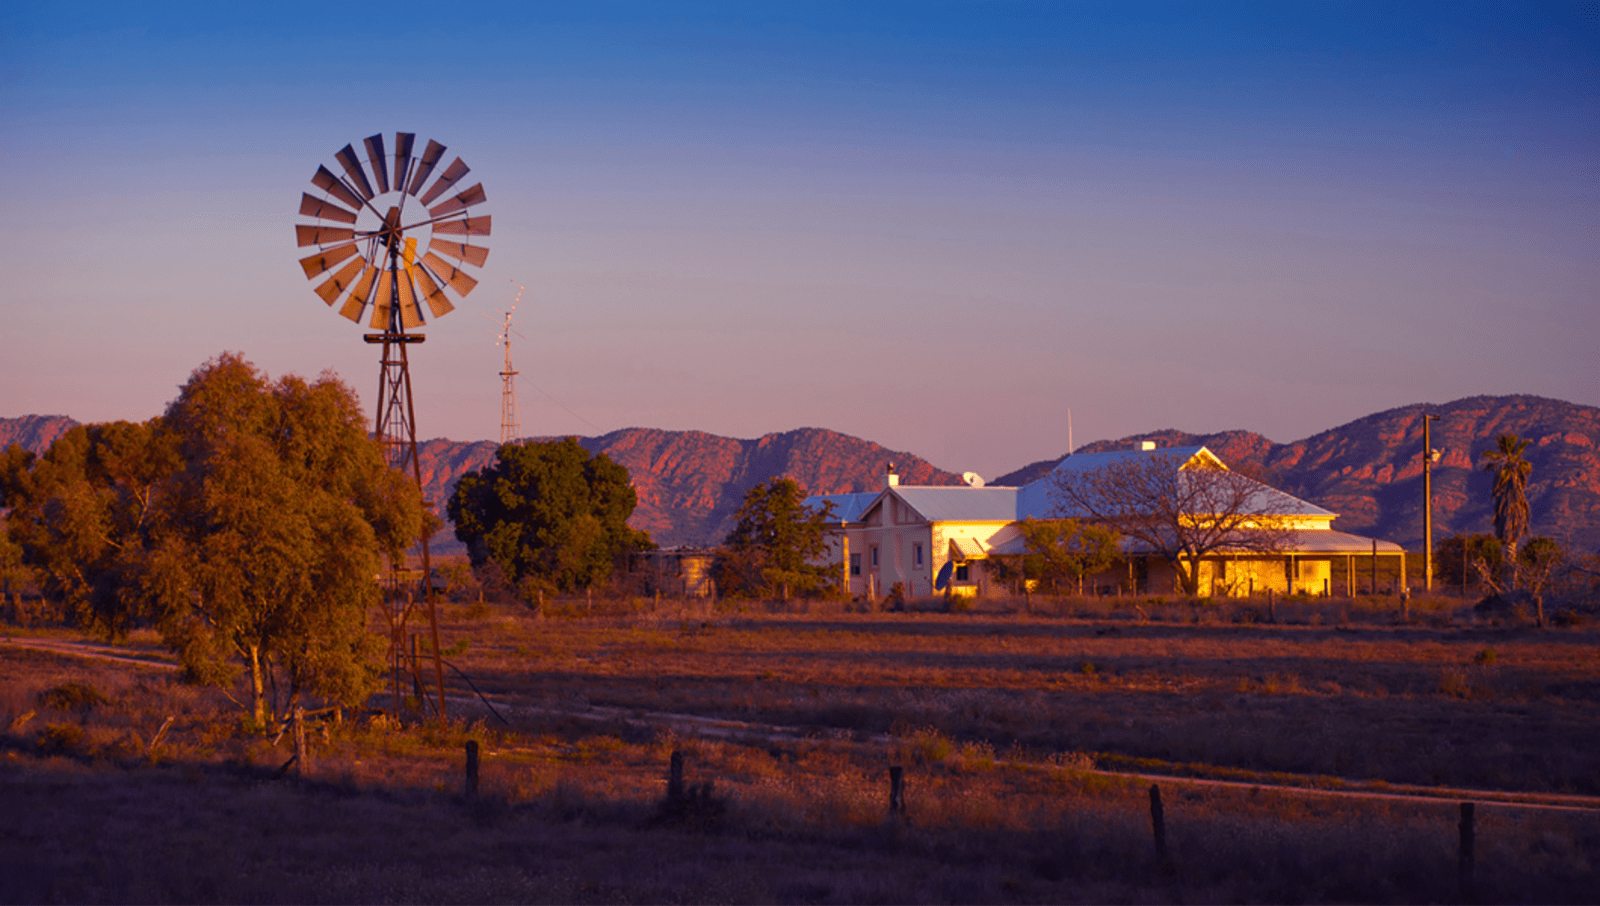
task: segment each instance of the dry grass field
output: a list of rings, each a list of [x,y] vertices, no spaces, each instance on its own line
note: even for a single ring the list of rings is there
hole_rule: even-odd
[[[0,643],[0,802],[0,896],[9,902],[412,902],[1450,902],[1458,899],[1456,802],[1479,800],[1473,897],[1484,902],[1594,902],[1600,889],[1600,810],[1536,808],[1456,791],[1410,799],[1331,794],[1447,786],[1548,802],[1600,793],[1600,632],[1582,625],[1544,631],[1475,621],[1448,599],[1415,602],[1411,624],[1397,625],[1389,601],[1283,603],[1271,625],[1251,606],[1119,601],[992,602],[972,613],[858,613],[841,604],[549,602],[541,615],[517,606],[449,604],[442,613],[442,646],[510,723],[495,720],[458,681],[451,687],[452,722],[352,718],[312,729],[314,759],[306,776],[273,779],[290,745],[244,732],[225,695],[175,684],[170,671]],[[712,783],[711,796],[664,808],[668,757],[683,751],[689,784]],[[1170,859],[1153,854],[1146,780],[1130,772],[1160,775]],[[462,794],[463,744],[482,744],[482,789],[474,799]],[[887,767],[906,767],[906,818],[888,816]],[[12,629],[16,642],[71,634]],[[154,648],[154,639],[135,635],[128,648]]]

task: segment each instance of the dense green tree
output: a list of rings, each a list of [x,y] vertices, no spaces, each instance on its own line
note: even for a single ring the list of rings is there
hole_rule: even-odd
[[[607,579],[635,551],[653,548],[647,534],[626,525],[638,501],[626,469],[603,454],[592,456],[573,437],[558,441],[512,443],[498,448],[495,463],[461,477],[447,505],[457,538],[466,543],[475,568],[493,561],[514,585],[533,580],[566,591],[590,587]]]
[[[1481,452],[1483,470],[1493,475],[1492,490],[1495,534],[1505,549],[1505,558],[1512,571],[1511,584],[1513,590],[1517,584],[1517,549],[1522,537],[1528,532],[1530,515],[1526,494],[1526,489],[1532,466],[1522,455],[1529,443],[1513,434],[1503,434],[1498,437],[1496,449]]]
[[[379,593],[375,579],[385,553],[397,558],[421,533],[424,512],[419,489],[386,464],[381,446],[369,438],[355,393],[329,374],[312,383],[291,375],[272,383],[238,355],[226,354],[196,369],[163,417],[146,424],[91,425],[68,433],[35,465],[7,465],[7,502],[14,504],[9,529],[52,586],[76,604],[86,623],[112,635],[139,619],[153,620],[194,681],[223,684],[247,674],[252,716],[260,723],[269,719],[266,682],[276,668],[287,678],[291,703],[304,691],[357,704],[376,686],[380,643],[367,633],[367,616]]]
[[[1119,536],[1115,531],[1104,526],[1085,523],[1075,519],[1040,519],[1028,518],[1017,524],[1028,552],[1023,556],[1022,571],[1025,578],[1049,583],[1056,590],[1062,581],[1077,583],[1086,575],[1108,569],[1117,560]]]
[[[719,588],[733,594],[814,594],[836,582],[835,570],[822,561],[826,554],[825,529],[832,505],[819,509],[806,506],[807,491],[791,478],[777,477],[748,491],[736,516],[736,525],[727,537],[717,567]]]

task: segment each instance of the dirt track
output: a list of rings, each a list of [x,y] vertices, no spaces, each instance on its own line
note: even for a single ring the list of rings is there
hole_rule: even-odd
[[[1557,794],[1525,793],[1390,784],[1385,789],[1359,788],[1332,789],[1319,785],[1319,778],[1306,777],[1304,784],[1273,784],[1091,769],[1092,774],[1161,784],[1213,789],[1262,790],[1313,797],[1420,802],[1474,802],[1480,805],[1519,809],[1570,812],[1600,812],[1600,797]],[[488,697],[501,714],[572,717],[658,728],[665,727],[681,733],[719,739],[777,741],[804,738],[809,732],[803,728],[759,724],[687,714],[591,706],[580,709],[537,708]],[[0,640],[1,645],[163,670],[181,669],[162,652],[121,648],[102,644],[56,640],[11,638]],[[486,718],[493,716],[477,696],[453,695],[446,699],[455,714],[476,712]],[[863,745],[891,745],[895,739],[880,734],[860,739],[840,730],[839,740],[851,740]]]

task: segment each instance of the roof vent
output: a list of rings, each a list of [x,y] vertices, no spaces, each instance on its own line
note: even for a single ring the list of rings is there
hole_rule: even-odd
[[[1141,451],[1152,451],[1156,449],[1157,445],[1155,441],[1146,440],[1141,442],[1141,446],[1140,447]]]
[[[985,480],[977,473],[969,471],[962,473],[962,479],[968,486],[976,488],[981,488],[985,486]]]
[[[894,463],[890,462],[887,467],[885,479],[885,487],[896,487],[899,483],[899,477],[895,471]]]

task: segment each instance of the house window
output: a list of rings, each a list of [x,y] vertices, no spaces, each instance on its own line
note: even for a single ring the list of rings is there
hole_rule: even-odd
[[[875,568],[879,566],[879,548],[875,545],[870,547],[870,562],[872,567]]]
[[[855,576],[859,576],[862,574],[861,557],[860,553],[850,554],[850,575]]]
[[[961,563],[955,567],[954,574],[955,581],[961,582],[965,582],[969,581],[969,564],[965,563]]]
[[[919,567],[923,565],[923,548],[921,544],[916,544],[914,547],[914,564]]]

